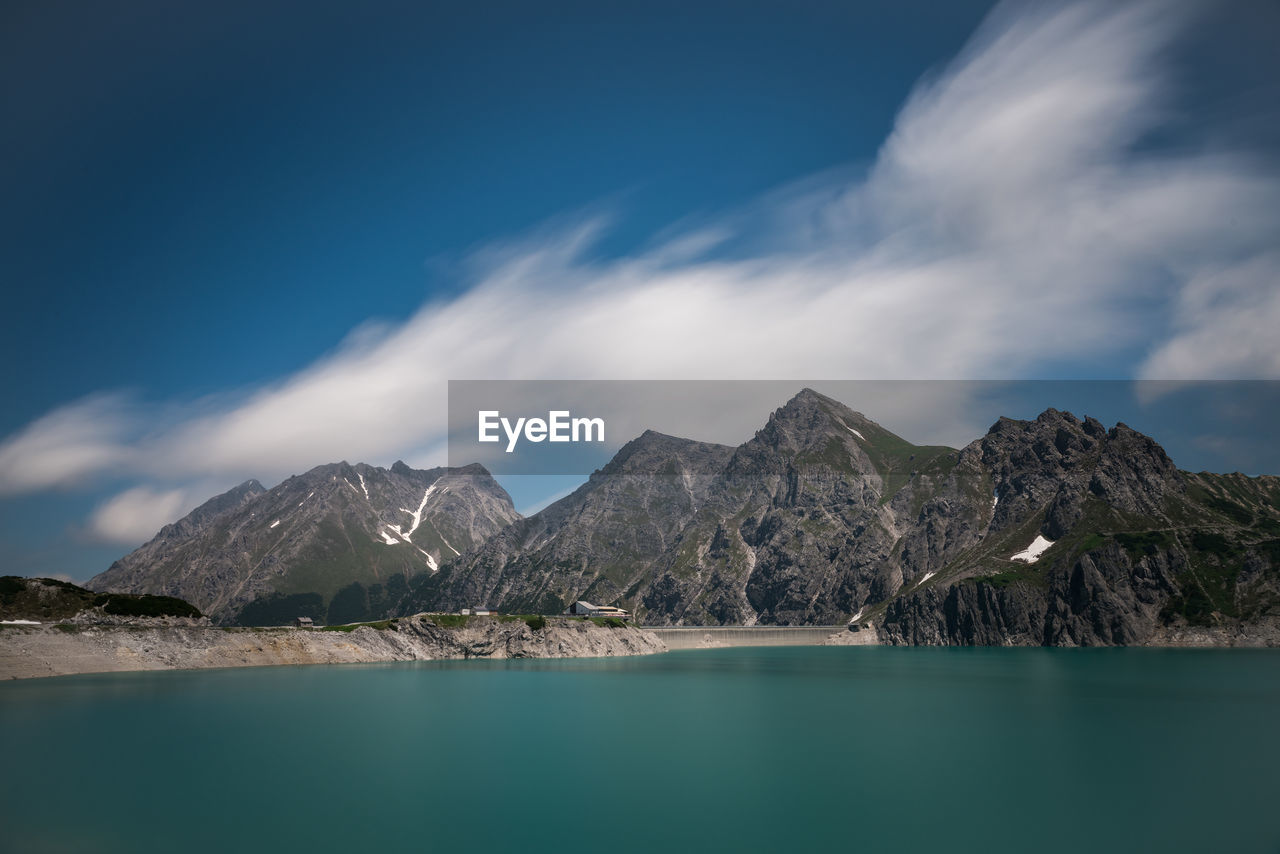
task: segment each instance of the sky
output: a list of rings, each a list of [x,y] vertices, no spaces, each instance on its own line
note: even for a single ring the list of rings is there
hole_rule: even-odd
[[[1148,395],[1133,381],[1280,380],[1280,64],[1271,48],[1280,32],[1280,8],[1269,2],[687,2],[90,4],[10,1],[0,12],[0,264],[4,407],[0,412],[0,573],[88,578],[211,495],[253,476],[268,485],[327,461],[444,463],[449,379],[948,380],[1110,381],[1079,403],[1105,422],[1142,420],[1154,400],[1176,410],[1177,390]],[[1043,394],[947,400],[948,421],[925,408],[880,414],[854,400],[843,401],[912,439],[972,438],[998,414],[1034,417]],[[1275,472],[1240,450],[1265,445],[1270,423],[1257,415],[1235,434],[1148,419],[1181,466]],[[1267,384],[1236,386],[1227,413],[1276,396]],[[536,487],[505,481],[524,510],[547,498]]]

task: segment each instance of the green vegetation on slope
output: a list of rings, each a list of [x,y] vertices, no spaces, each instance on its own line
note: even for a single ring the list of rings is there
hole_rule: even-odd
[[[182,599],[167,596],[119,594],[99,594],[95,599],[95,605],[101,605],[106,613],[119,616],[134,617],[181,617],[198,618],[203,616],[199,610]]]
[[[320,624],[325,621],[326,609],[323,597],[317,593],[305,593],[285,594],[275,593],[249,603],[229,622],[233,625],[246,626],[271,626],[290,625],[297,617],[307,617]]]
[[[427,570],[425,559],[415,548],[407,544],[391,546],[378,542],[357,524],[342,518],[332,516],[321,520],[312,543],[277,584],[275,591],[282,594],[317,593],[326,601],[354,582],[370,585],[385,582],[393,575],[408,576]]]
[[[87,610],[100,607],[106,614],[125,617],[202,617],[201,611],[185,601],[176,597],[110,593],[96,593],[68,582],[48,578],[31,579],[15,576],[0,577],[0,619],[29,619],[43,622],[67,619]]]

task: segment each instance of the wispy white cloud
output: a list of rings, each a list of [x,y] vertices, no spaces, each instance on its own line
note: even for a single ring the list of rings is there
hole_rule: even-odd
[[[1192,378],[1205,376],[1266,379],[1280,377],[1280,345],[1276,344],[1280,327],[1280,253],[1260,253],[1232,266],[1201,271],[1187,280],[1175,302],[1173,336],[1156,349],[1142,366],[1142,376],[1150,378]]]
[[[102,541],[129,545],[147,541],[163,526],[191,510],[196,505],[189,491],[184,489],[159,490],[141,486],[126,490],[97,507],[90,516],[88,530],[89,536]]]
[[[0,444],[0,496],[75,484],[87,474],[108,471],[124,466],[135,454],[129,440],[137,433],[138,417],[126,396],[115,394],[102,394],[88,397],[57,409],[38,419]]]
[[[473,285],[454,299],[429,303],[401,325],[362,329],[331,355],[230,405],[180,413],[156,430],[117,398],[92,398],[53,412],[0,444],[0,492],[36,491],[108,471],[154,479],[275,477],[340,458],[387,462],[401,455],[420,460],[437,450],[445,428],[447,378],[1013,378],[1065,372],[1123,353],[1150,352],[1130,374],[1166,378],[1280,375],[1276,327],[1280,182],[1265,164],[1226,151],[1159,151],[1143,143],[1166,116],[1171,94],[1161,61],[1179,22],[1168,5],[1083,3],[1001,7],[950,67],[917,86],[871,168],[857,178],[821,176],[625,259],[592,260],[587,252],[603,224],[597,218],[479,253],[472,261]],[[124,494],[100,511],[105,529],[127,530],[127,520],[181,504],[168,490]]]

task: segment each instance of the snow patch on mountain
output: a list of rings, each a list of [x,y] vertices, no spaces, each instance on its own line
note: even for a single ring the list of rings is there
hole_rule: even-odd
[[[412,524],[408,532],[402,535],[406,540],[411,541],[411,536],[417,529],[420,526],[422,515],[428,502],[438,485],[439,481],[436,481],[428,487],[416,511],[412,511],[405,508],[401,508],[402,512],[410,513],[413,518]]]
[[[1011,556],[1011,560],[1033,563],[1037,561],[1046,550],[1053,545],[1053,541],[1048,540],[1042,535],[1037,535],[1032,544],[1026,549],[1018,553]]]
[[[438,534],[442,543],[448,548],[456,555],[461,555],[460,551],[451,545],[444,537],[444,536],[437,531],[437,535]]]
[[[837,419],[842,426],[860,440],[866,442],[865,436],[861,432],[856,429],[851,427],[842,420]]]

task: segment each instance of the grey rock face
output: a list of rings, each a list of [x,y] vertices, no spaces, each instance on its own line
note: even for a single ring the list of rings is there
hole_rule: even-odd
[[[1137,644],[1170,637],[1170,631],[1192,626],[1229,630],[1280,616],[1280,579],[1277,575],[1280,480],[1179,472],[1157,443],[1120,423],[1108,431],[1095,421],[1049,410],[1030,423],[1001,419],[987,435],[960,452],[961,468],[979,459],[1000,499],[985,530],[967,538],[943,563],[942,579],[922,590],[906,588],[885,604],[880,636],[888,643],[1099,645]],[[1054,543],[1034,565],[1009,559],[1039,535]]]
[[[1133,565],[1114,547],[1101,553],[1082,555],[1068,568],[1047,573],[1043,584],[960,583],[934,587],[896,600],[890,605],[880,632],[887,643],[923,645],[1043,645],[1064,646],[1127,645],[1145,642],[1161,626],[1161,605],[1176,587],[1174,580],[1178,567],[1163,556]]]
[[[209,501],[88,582],[92,589],[172,595],[188,600],[219,622],[285,622],[304,614],[326,623],[334,607],[345,622],[384,616],[370,611],[399,600],[412,576],[434,572],[446,560],[474,547],[518,517],[507,494],[481,466],[420,471],[398,462],[389,469],[345,462],[321,466],[266,490],[254,480]]]
[[[572,494],[530,518],[520,520],[471,553],[461,556],[438,576],[419,578],[400,610],[405,613],[428,608],[450,610],[485,604],[510,613],[559,613],[578,598],[607,603],[627,598],[627,591],[645,583],[651,564],[675,544],[675,537],[706,501],[709,478],[704,473],[722,464],[732,450],[723,446],[680,439],[649,431],[622,448],[613,461]]]
[[[631,443],[577,492],[504,532],[481,548],[455,561],[436,578],[422,579],[400,610],[464,607],[482,602],[507,611],[559,611],[578,598],[631,606],[652,624],[823,623],[846,620],[878,590],[892,588],[885,566],[897,538],[895,512],[885,504],[886,491],[931,476],[932,466],[955,451],[913,446],[837,402],[806,389],[776,412],[753,439],[735,449],[647,433]]]

